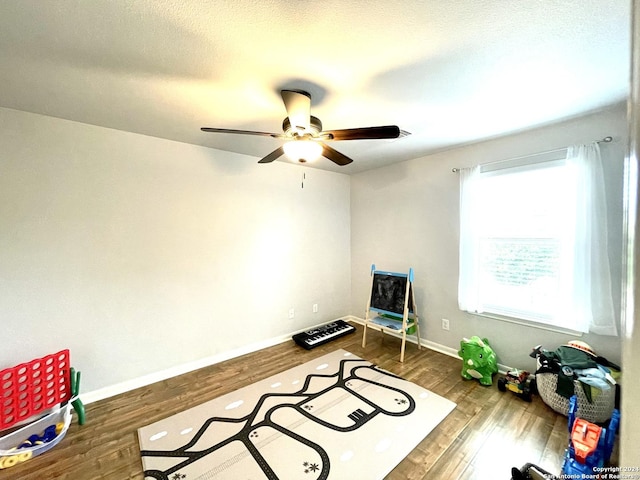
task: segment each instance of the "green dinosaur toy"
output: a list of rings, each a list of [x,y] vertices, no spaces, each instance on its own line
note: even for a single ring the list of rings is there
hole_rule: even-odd
[[[487,386],[492,386],[492,377],[498,370],[496,356],[487,339],[482,339],[477,336],[473,336],[469,339],[463,338],[460,343],[460,350],[458,354],[462,359],[463,363],[461,375],[468,380],[474,378],[479,380],[480,384]]]

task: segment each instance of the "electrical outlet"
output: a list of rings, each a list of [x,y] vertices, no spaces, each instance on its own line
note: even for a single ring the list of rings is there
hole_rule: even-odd
[[[442,329],[448,331],[450,326],[449,324],[449,320],[443,318],[442,321]]]
[[[312,308],[312,312],[314,313],[318,313],[318,304],[313,304]]]
[[[289,319],[293,319],[295,315],[295,312],[293,308],[289,309],[289,314],[288,312],[289,318]]]

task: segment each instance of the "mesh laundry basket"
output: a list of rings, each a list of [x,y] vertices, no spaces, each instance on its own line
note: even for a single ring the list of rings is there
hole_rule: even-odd
[[[605,422],[609,420],[615,407],[615,388],[613,387],[609,390],[604,390],[596,394],[591,404],[583,391],[582,383],[578,380],[574,380],[574,392],[577,397],[578,404],[577,417],[582,418],[590,422],[597,423]],[[538,391],[540,396],[545,403],[558,413],[568,416],[569,408],[569,399],[562,396],[556,393],[558,375],[554,373],[538,373],[535,378]]]

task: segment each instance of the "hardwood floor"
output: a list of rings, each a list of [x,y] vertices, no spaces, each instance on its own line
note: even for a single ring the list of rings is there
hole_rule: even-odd
[[[460,374],[460,360],[426,349],[418,350],[415,344],[408,344],[404,364],[399,362],[400,340],[375,332],[369,332],[367,348],[361,348],[362,327],[357,324],[357,332],[310,351],[302,350],[291,341],[88,405],[85,426],[78,426],[75,418],[65,438],[51,451],[9,469],[0,470],[0,480],[11,479],[29,480],[54,479],[82,480],[87,479],[143,479],[137,434],[139,428],[337,349],[342,348],[379,366],[457,403],[455,410],[412,451],[386,478],[390,480],[511,479],[511,466],[519,467],[528,462],[534,463],[553,473],[559,473],[563,453],[568,441],[567,419],[551,410],[536,395],[530,404],[507,392],[503,393],[495,387],[483,387],[476,381],[464,381]]]

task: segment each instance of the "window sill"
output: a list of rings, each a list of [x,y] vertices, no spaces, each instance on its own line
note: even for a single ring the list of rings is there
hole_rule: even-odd
[[[473,315],[488,318],[505,322],[539,329],[578,337],[582,337],[585,333],[565,328],[531,321],[490,313],[470,313]]]

